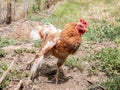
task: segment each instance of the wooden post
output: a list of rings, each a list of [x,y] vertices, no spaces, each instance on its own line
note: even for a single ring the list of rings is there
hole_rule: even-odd
[[[24,0],[24,10],[25,18],[27,18],[28,8],[28,0]]]
[[[45,8],[46,0],[41,0],[40,5],[40,9],[42,12]]]
[[[7,0],[7,13],[6,20],[6,24],[10,24],[11,22],[12,17],[11,19],[12,16],[11,15],[12,13],[11,4],[11,0]]]
[[[2,15],[1,16],[2,12],[1,3],[0,4],[0,23],[1,25]]]

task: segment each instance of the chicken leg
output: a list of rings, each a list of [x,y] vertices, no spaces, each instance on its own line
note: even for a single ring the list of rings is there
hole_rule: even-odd
[[[59,59],[57,63],[57,71],[55,76],[56,84],[58,84],[59,76],[60,69],[63,64],[65,61],[66,60],[63,60]]]

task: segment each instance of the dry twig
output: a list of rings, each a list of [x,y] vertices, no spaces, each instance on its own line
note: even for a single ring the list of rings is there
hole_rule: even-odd
[[[21,87],[23,83],[23,79],[21,80],[20,81],[17,86],[15,90],[19,90]]]
[[[106,90],[102,85],[98,85],[98,87],[102,89],[102,90]],[[90,84],[95,84],[89,80],[86,81]]]
[[[2,76],[0,79],[0,85],[2,82],[11,70],[15,62],[14,60],[10,65],[10,66]]]

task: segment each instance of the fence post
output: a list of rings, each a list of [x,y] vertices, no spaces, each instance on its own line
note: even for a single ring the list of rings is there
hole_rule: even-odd
[[[27,18],[28,8],[28,0],[24,0],[24,10],[25,18]]]
[[[7,11],[6,20],[6,24],[10,24],[11,22],[11,16],[12,12],[11,5],[11,0],[7,0]]]
[[[41,0],[40,5],[40,10],[43,11],[45,9],[46,1],[47,0]]]
[[[1,13],[2,9],[1,11],[2,7],[1,9],[1,2],[0,4],[0,25],[1,23],[2,17]]]

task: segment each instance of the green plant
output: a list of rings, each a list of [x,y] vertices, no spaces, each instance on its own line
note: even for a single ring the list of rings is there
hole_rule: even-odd
[[[114,27],[114,29],[111,25],[104,28],[106,29],[102,31],[104,32],[106,38],[108,38],[110,40],[116,40],[114,39],[119,38],[120,40],[120,27]]]
[[[14,78],[14,79],[16,78],[19,79],[17,78],[21,79],[23,77],[22,75],[21,77],[21,72],[17,70],[12,70],[6,77],[0,85],[0,86],[1,89],[5,88],[8,84],[10,80]],[[0,78],[2,76],[5,71],[9,68],[9,64],[5,62],[1,62],[0,65]],[[22,73],[23,76],[25,74],[23,73]]]
[[[6,71],[8,69],[9,65],[9,63],[8,65],[5,61],[4,63],[0,63],[0,71],[3,71],[1,72],[0,73],[0,77],[1,77],[5,70]],[[3,81],[0,85],[0,88],[2,88],[6,87],[9,81],[10,77],[6,77],[5,81],[4,79]]]
[[[14,52],[18,54],[25,52],[28,53],[35,53],[35,49],[33,48],[27,49],[29,48],[21,48],[19,49],[15,49]]]
[[[107,81],[102,83],[101,85],[105,87],[106,89],[107,90],[119,90],[120,88],[120,76],[116,76],[112,77],[108,80]]]
[[[97,21],[94,22],[90,25],[89,26],[88,32],[85,34],[85,38],[90,41],[98,42],[99,43],[103,41],[105,39],[110,39],[108,40],[113,41],[117,38],[119,38],[120,40],[120,27],[113,27],[112,25],[108,24],[108,22],[104,20],[100,20],[102,21],[97,22],[99,21],[95,22]]]
[[[37,40],[33,41],[34,45],[32,46],[36,47],[40,47],[42,45],[43,41]]]
[[[18,43],[18,41],[13,39],[11,39],[7,37],[1,37],[0,35],[0,47],[4,47],[10,45],[14,45]]]
[[[99,70],[98,69],[98,65],[97,67],[95,66],[90,66],[92,67],[88,68],[88,72],[90,76],[93,75],[98,75]]]
[[[39,13],[41,11],[40,8],[41,0],[35,0],[35,4],[33,4],[33,9],[35,13]]]
[[[65,63],[65,65],[69,67],[69,68],[73,68],[72,69],[76,67],[77,68],[82,72],[83,68],[83,67],[81,63],[79,58],[73,57],[69,57]]]
[[[6,53],[5,50],[0,48],[0,57],[5,57]]]
[[[120,71],[120,52],[119,48],[106,48],[102,50],[102,52],[96,54],[96,59],[98,59],[100,63],[101,69],[101,70],[105,72],[109,75],[118,74]]]
[[[107,90],[119,90],[120,86],[120,76],[113,76],[115,77],[110,77],[107,81],[97,82],[95,82],[92,86],[91,84],[88,88],[88,90],[104,90],[102,89]]]

